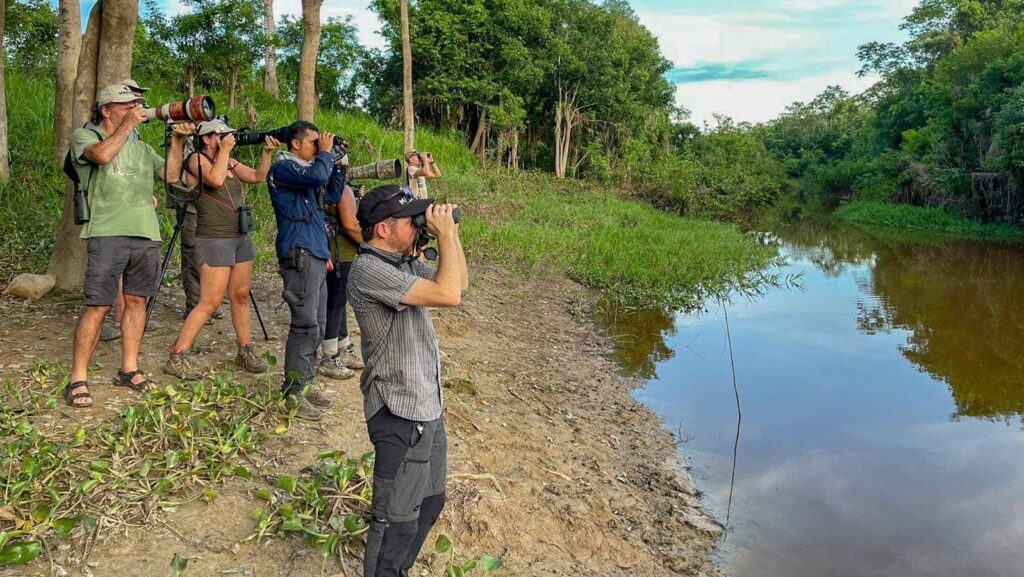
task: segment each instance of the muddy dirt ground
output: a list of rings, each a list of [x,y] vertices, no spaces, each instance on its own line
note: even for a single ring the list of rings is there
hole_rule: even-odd
[[[651,412],[628,395],[633,384],[617,375],[608,355],[612,344],[589,323],[586,312],[592,297],[581,287],[562,278],[510,278],[502,269],[473,268],[473,286],[459,309],[434,310],[446,374],[460,385],[446,390],[449,443],[449,503],[435,530],[449,535],[464,556],[501,555],[505,563],[498,575],[651,576],[680,575],[720,575],[711,558],[722,527],[705,512],[676,451],[676,441]],[[145,526],[117,527],[93,545],[85,564],[67,558],[81,556],[81,551],[58,551],[52,566],[46,560],[27,567],[0,568],[0,576],[21,575],[170,576],[169,562],[175,553],[191,559],[183,576],[321,576],[321,557],[298,539],[238,543],[255,529],[248,513],[261,507],[253,484],[234,477],[218,488],[219,497],[210,504],[194,503],[170,512],[156,512]],[[81,305],[77,297],[56,295],[37,302],[0,299],[0,378],[27,379],[27,368],[39,359],[70,363],[71,336]],[[336,400],[321,423],[294,421],[288,432],[264,442],[263,455],[275,468],[269,473],[297,475],[323,449],[341,449],[354,456],[371,449],[365,431],[358,381],[321,379],[323,390]],[[180,326],[182,294],[177,287],[163,287],[156,309],[157,328],[146,334],[140,365],[160,384],[172,379],[159,371]],[[91,409],[75,410],[62,406],[42,418],[67,431],[114,417],[137,398],[127,389],[99,384],[93,387],[96,403]],[[279,278],[267,274],[254,290],[273,341],[264,343],[254,318],[258,346],[282,359],[288,320],[287,307],[278,310]],[[233,333],[228,315],[202,330],[200,364],[211,370],[229,366],[234,353]],[[95,361],[102,367],[92,381],[101,383],[118,368],[119,341],[100,343]],[[432,535],[411,575],[438,575],[441,560],[432,551]],[[326,565],[326,575],[361,575],[361,558],[350,558],[343,564],[331,559]]]

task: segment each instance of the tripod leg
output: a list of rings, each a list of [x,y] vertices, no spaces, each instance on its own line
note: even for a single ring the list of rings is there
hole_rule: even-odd
[[[263,333],[265,341],[269,341],[269,336],[266,329],[260,312],[258,307],[257,302],[251,289],[249,290],[249,296],[253,306],[256,315]]]
[[[146,315],[143,333],[144,334],[152,315],[164,276],[182,226],[184,221],[184,210],[179,209],[175,225],[167,252],[165,254],[161,265],[156,295],[148,299],[146,310]]]

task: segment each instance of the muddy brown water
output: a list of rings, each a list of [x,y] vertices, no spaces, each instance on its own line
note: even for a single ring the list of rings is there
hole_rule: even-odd
[[[779,274],[799,284],[767,289],[761,297],[708,304],[703,312],[673,316],[647,311],[604,319],[619,342],[616,360],[647,383],[634,395],[657,412],[667,428],[689,439],[681,447],[712,510],[729,528],[720,544],[721,567],[732,577],[927,576],[1021,576],[1024,568],[1024,247],[841,227],[801,226],[783,227],[766,236],[789,261]],[[731,336],[737,386],[734,391],[729,348]]]

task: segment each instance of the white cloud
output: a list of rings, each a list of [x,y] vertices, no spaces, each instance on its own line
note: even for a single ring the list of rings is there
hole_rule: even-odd
[[[805,36],[797,32],[745,24],[731,23],[723,19],[688,15],[670,15],[647,12],[638,12],[639,21],[657,37],[663,54],[679,68],[707,62],[737,62],[749,60],[796,46]]]
[[[878,79],[873,77],[857,78],[852,71],[847,71],[789,81],[770,80],[712,81],[682,84],[676,87],[676,102],[691,111],[691,121],[699,126],[705,122],[714,127],[714,113],[725,114],[737,121],[760,122],[766,121],[778,115],[789,105],[796,101],[808,102],[822,92],[829,85],[839,85],[851,93],[859,93],[871,86]]]

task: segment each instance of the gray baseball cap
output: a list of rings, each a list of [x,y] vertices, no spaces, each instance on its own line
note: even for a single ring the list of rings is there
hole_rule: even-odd
[[[124,80],[120,81],[120,84],[126,85],[130,88],[135,92],[143,93],[148,91],[150,89],[147,87],[142,87],[134,80],[129,78]]]
[[[96,100],[97,106],[101,106],[112,103],[144,102],[144,98],[135,94],[133,90],[130,86],[123,84],[115,84],[104,87],[99,93]]]
[[[214,120],[202,122],[197,126],[196,134],[199,136],[210,134],[234,133],[236,130],[230,127],[220,119],[214,119]]]

